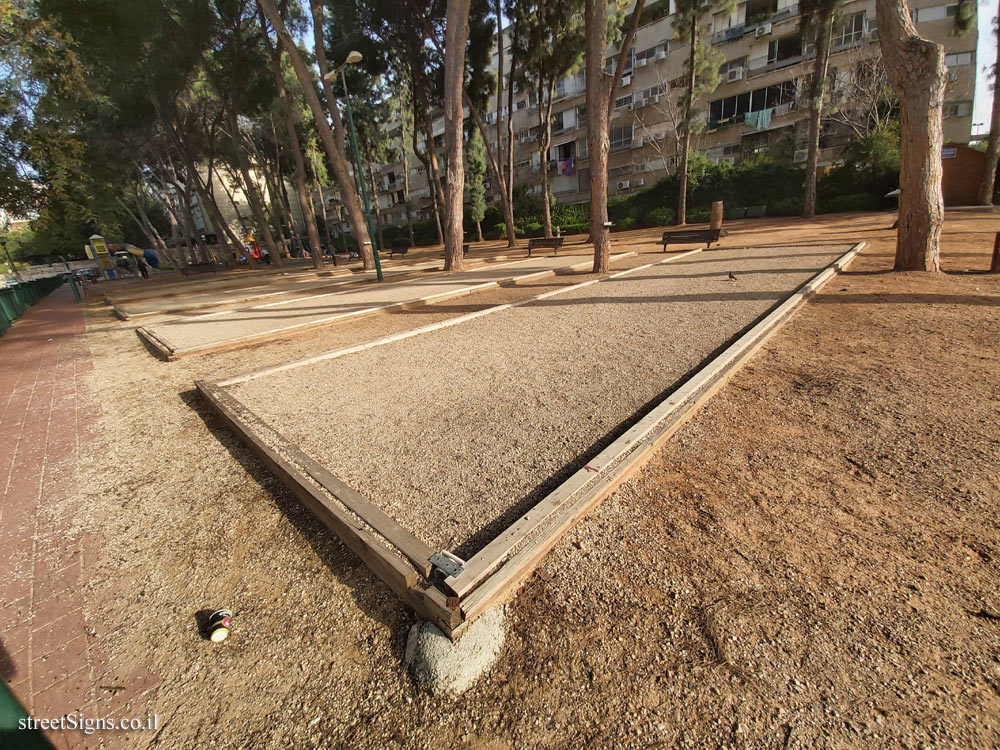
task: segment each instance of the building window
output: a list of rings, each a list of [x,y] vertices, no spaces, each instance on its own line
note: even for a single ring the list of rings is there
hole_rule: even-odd
[[[916,9],[914,9],[913,14],[915,22],[919,23],[943,20],[957,16],[958,3],[950,3],[952,4],[939,5]]]
[[[634,95],[630,94],[616,99],[615,104],[616,109],[625,107],[631,104],[633,100],[633,96]]]
[[[711,127],[751,112],[755,112],[784,105],[794,106],[796,94],[795,81],[789,80],[781,83],[713,101],[709,104],[709,123]]]
[[[633,137],[633,123],[624,126],[612,128],[610,134],[610,150],[613,151],[630,148]]]
[[[860,42],[864,38],[865,18],[865,11],[853,13],[849,16],[838,26],[834,30],[832,40],[832,48],[836,49]]]
[[[950,102],[945,102],[943,106],[943,118],[958,117],[966,117],[971,115],[972,105],[971,101],[954,101]]]
[[[967,66],[971,64],[973,53],[971,52],[962,52],[958,53],[945,54],[945,64],[949,67],[954,67]]]

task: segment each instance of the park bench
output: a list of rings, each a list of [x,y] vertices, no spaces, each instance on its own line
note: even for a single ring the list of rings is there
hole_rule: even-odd
[[[212,272],[214,274],[216,271],[216,264],[212,262],[200,262],[198,263],[190,263],[185,267],[181,269],[181,274],[185,276]]]
[[[528,251],[528,256],[531,258],[532,250],[536,248],[543,248],[550,247],[554,249],[554,255],[558,255],[558,249],[564,244],[564,237],[554,237],[552,238],[534,238],[529,240]]]
[[[408,252],[409,248],[408,243],[396,242],[392,244],[390,252],[390,259],[397,253],[403,256]]]
[[[698,243],[705,242],[707,248],[710,248],[711,244],[718,241],[720,237],[726,234],[722,229],[691,229],[689,230],[677,230],[664,232],[661,241],[663,248],[663,252],[666,252],[668,244],[679,244]]]

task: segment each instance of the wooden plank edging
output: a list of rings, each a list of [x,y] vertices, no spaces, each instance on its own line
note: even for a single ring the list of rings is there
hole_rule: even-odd
[[[485,282],[449,291],[432,294],[414,299],[359,309],[256,333],[204,344],[198,344],[181,348],[169,347],[167,356],[162,358],[170,360],[196,353],[227,350],[245,345],[284,337],[292,333],[374,315],[394,312],[426,306],[464,296],[487,289],[555,275],[559,269],[542,269],[541,271]],[[142,328],[147,334],[166,344],[163,335],[153,334],[147,327]],[[590,265],[589,260],[567,267],[571,269]],[[629,252],[616,255],[616,259],[636,254]],[[524,261],[516,261],[513,263],[500,265],[513,265]],[[205,316],[216,315],[211,312]]]
[[[226,425],[275,476],[287,487],[381,579],[412,609],[449,634],[460,622],[459,607],[448,607],[447,597],[438,589],[426,586],[420,573],[411,565],[382,544],[361,524],[328,499],[324,492],[264,440],[232,405],[232,398],[221,392],[217,386],[197,380],[196,387]]]
[[[599,455],[608,460],[598,467],[598,473],[584,486],[575,474],[538,505],[545,503],[557,495],[542,517],[530,519],[532,530],[548,519],[552,525],[505,561],[502,556],[482,559],[473,571],[476,580],[467,586],[469,578],[449,577],[445,582],[449,589],[465,591],[461,601],[464,620],[454,633],[456,637],[466,625],[487,609],[495,605],[531,574],[547,553],[571,527],[643,466],[663,443],[694,415],[791,316],[808,298],[816,293],[835,275],[846,268],[867,243],[861,242],[806,282],[777,308],[704,367]],[[526,539],[528,533],[517,530],[517,537],[504,553]],[[539,506],[510,527],[510,532]],[[614,464],[606,475],[602,471],[609,463]],[[619,463],[613,463],[630,452],[626,459]]]

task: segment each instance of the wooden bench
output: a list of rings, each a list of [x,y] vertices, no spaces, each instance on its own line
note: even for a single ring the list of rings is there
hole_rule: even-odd
[[[200,262],[198,263],[190,263],[181,269],[181,274],[185,276],[201,274],[210,272],[214,274],[216,273],[216,264],[212,262]]]
[[[711,244],[718,241],[721,236],[726,236],[726,231],[719,229],[692,229],[690,230],[677,230],[664,232],[661,241],[663,248],[663,252],[666,252],[668,244],[706,243],[706,248],[710,248]]]
[[[554,237],[552,238],[534,238],[529,240],[528,251],[528,256],[531,258],[532,250],[536,248],[543,248],[550,247],[554,249],[554,255],[558,255],[558,249],[564,244],[564,237]]]
[[[390,251],[390,259],[397,253],[403,256],[408,252],[409,248],[409,243],[397,243],[392,244]]]

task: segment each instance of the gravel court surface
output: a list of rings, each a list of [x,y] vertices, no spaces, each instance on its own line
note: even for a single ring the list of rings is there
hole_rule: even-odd
[[[274,301],[283,296],[289,297],[300,296],[312,291],[338,288],[348,284],[370,281],[375,278],[375,271],[316,278],[315,275],[279,277],[269,284],[226,290],[214,290],[201,293],[128,302],[116,306],[119,311],[131,317],[174,314],[206,308],[225,308],[241,304],[245,306],[257,301]],[[441,261],[427,261],[423,263],[384,269],[384,276],[399,276],[432,268],[441,269]]]
[[[343,316],[367,309],[417,301],[428,296],[456,292],[483,284],[514,280],[542,271],[556,270],[589,260],[591,256],[573,255],[559,255],[504,262],[453,274],[437,274],[426,279],[414,279],[377,287],[367,286],[302,297],[244,308],[168,320],[147,326],[154,334],[165,339],[177,350],[211,346]]]
[[[409,339],[235,385],[228,392],[431,545],[469,557],[572,472],[579,460],[607,442],[679,379],[839,255],[851,245],[806,245],[712,251],[703,253]]]

